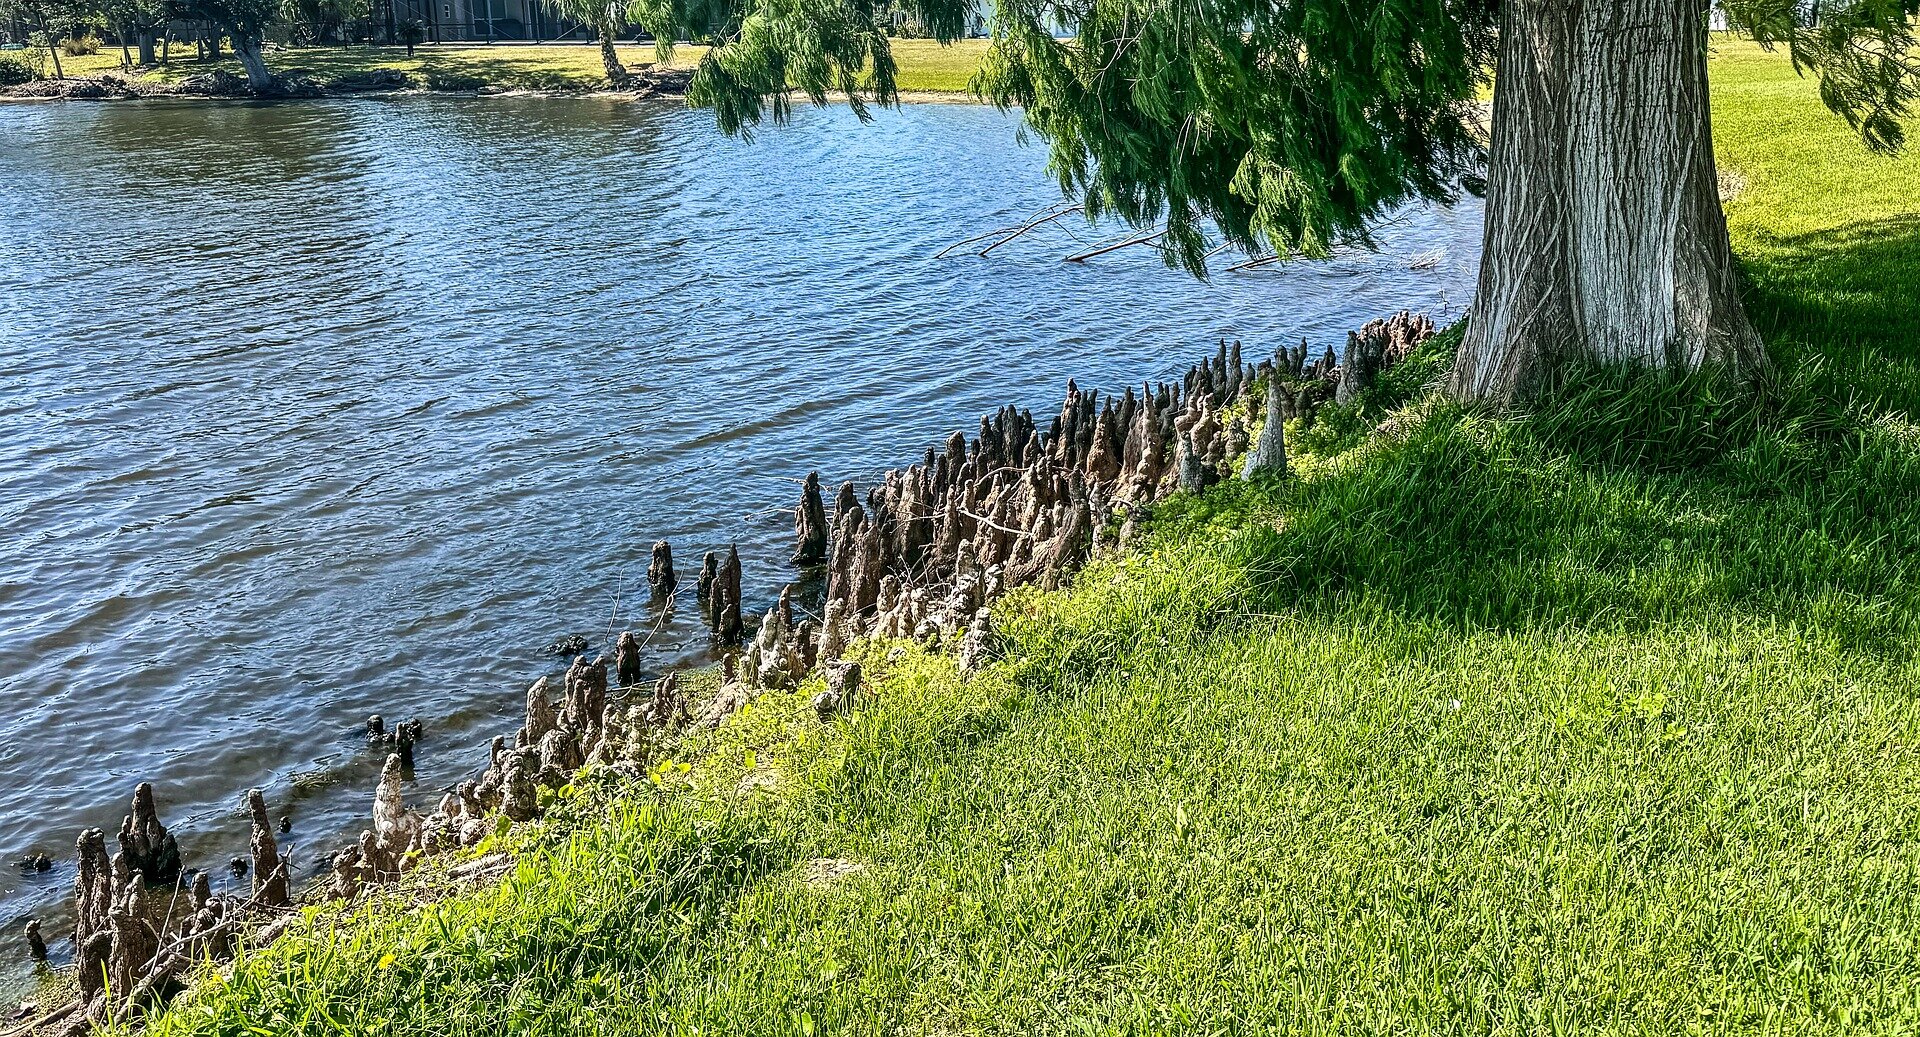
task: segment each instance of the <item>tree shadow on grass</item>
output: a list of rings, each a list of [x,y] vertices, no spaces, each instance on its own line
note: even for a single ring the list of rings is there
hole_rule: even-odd
[[[1745,251],[1741,264],[1750,284],[1744,298],[1754,323],[1786,363],[1814,354],[1829,361],[1825,380],[1832,391],[1910,412],[1920,410],[1920,214],[1862,222],[1795,237],[1763,239]]]
[[[1704,378],[1677,379],[1618,371],[1589,371],[1532,413],[1494,418],[1442,404],[1400,440],[1377,440],[1328,475],[1264,487],[1229,484],[1187,510],[1281,511],[1282,523],[1247,534],[1235,548],[1253,578],[1251,608],[1348,614],[1357,604],[1456,629],[1633,629],[1678,622],[1750,620],[1816,630],[1859,652],[1906,654],[1920,626],[1914,559],[1920,556],[1920,425],[1912,421],[1920,389],[1920,216],[1876,221],[1768,243],[1747,257],[1753,315],[1779,362],[1757,391]]]
[[[1587,460],[1547,433],[1536,418],[1492,419],[1444,409],[1403,441],[1381,444],[1338,473],[1291,484],[1220,487],[1201,509],[1285,514],[1278,524],[1253,523],[1226,548],[1249,578],[1246,599],[1221,614],[1296,612],[1336,620],[1376,611],[1455,630],[1641,630],[1674,623],[1721,623],[1740,618],[1821,632],[1854,651],[1880,656],[1906,654],[1920,624],[1920,591],[1912,577],[1914,551],[1920,547],[1920,429],[1897,423],[1866,424],[1839,434],[1813,434],[1791,420],[1755,428],[1706,466],[1676,468],[1655,458],[1627,462]]]

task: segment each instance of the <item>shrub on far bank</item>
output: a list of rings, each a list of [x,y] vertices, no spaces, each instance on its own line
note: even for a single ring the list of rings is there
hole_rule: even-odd
[[[69,37],[62,41],[61,46],[62,51],[65,55],[74,57],[92,55],[98,53],[102,45],[101,40],[97,37],[89,35],[82,37]]]
[[[12,53],[0,53],[0,88],[18,86],[40,79],[40,74],[33,64],[21,55]]]

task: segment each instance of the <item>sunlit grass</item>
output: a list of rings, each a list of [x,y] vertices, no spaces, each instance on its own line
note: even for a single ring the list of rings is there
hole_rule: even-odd
[[[345,76],[388,70],[407,72],[424,85],[470,89],[485,85],[528,90],[583,90],[604,87],[606,80],[597,45],[446,45],[418,47],[412,59],[399,47],[314,47],[270,51],[267,60],[276,73],[306,75],[324,82]],[[893,40],[899,90],[913,92],[964,93],[985,49],[985,41],[967,40],[945,47],[928,40]],[[239,64],[229,56],[218,62],[195,60],[191,45],[174,47],[170,64],[142,72],[144,76],[169,83],[219,68],[239,75]],[[104,47],[98,54],[61,59],[68,76],[93,75],[121,70],[122,57],[118,47]],[[653,63],[657,57],[652,45],[626,44],[616,48],[623,62],[633,69]],[[672,65],[688,69],[697,63],[705,47],[683,46],[676,49]]]
[[[1812,84],[1793,75],[1783,56],[1765,54],[1750,44],[1724,45],[1713,65],[1715,135],[1723,168],[1743,186],[1726,208],[1735,246],[1751,285],[1746,297],[1750,312],[1777,353],[1792,359],[1817,354],[1827,358],[1830,392],[1853,393],[1908,412],[1920,411],[1920,306],[1914,304],[1920,269],[1920,149],[1911,148],[1895,160],[1871,154],[1841,119],[1826,113]]]
[[[1919,395],[1909,220],[1920,194],[1920,162],[1866,157],[1781,60],[1728,46],[1713,64],[1722,160],[1747,181],[1729,212],[1758,320],[1782,364],[1759,392],[1593,374],[1553,407],[1498,419],[1430,401],[1392,437],[1366,430],[1420,390],[1410,379],[1294,438],[1301,476],[1285,484],[1229,485],[1158,508],[1142,552],[1094,565],[1064,594],[1022,593],[1000,607],[1001,661],[969,680],[943,658],[879,645],[866,656],[876,693],[852,721],[821,726],[800,692],[769,695],[729,726],[685,745],[650,779],[583,786],[541,832],[522,835],[523,862],[509,880],[410,912],[389,908],[317,926],[232,967],[155,1023],[154,1032],[845,1034],[1365,1033],[1892,1034],[1920,1031],[1920,584],[1920,427],[1905,413]],[[818,858],[858,866],[819,882]]]

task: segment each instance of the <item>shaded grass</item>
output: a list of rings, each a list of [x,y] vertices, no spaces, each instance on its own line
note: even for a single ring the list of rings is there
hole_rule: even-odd
[[[1823,390],[1835,397],[1857,396],[1867,404],[1910,412],[1920,411],[1920,308],[1914,305],[1916,274],[1920,267],[1920,150],[1891,160],[1871,154],[1838,118],[1826,112],[1812,84],[1793,76],[1783,59],[1746,44],[1726,43],[1712,62],[1715,133],[1721,168],[1736,174],[1745,186],[1727,205],[1729,227],[1748,284],[1747,307],[1774,354],[1789,364],[1823,356]]]
[[[597,45],[458,45],[420,46],[412,59],[399,47],[323,47],[283,49],[268,54],[269,65],[279,74],[302,74],[324,81],[376,71],[402,71],[414,76],[419,83],[438,89],[472,90],[485,85],[525,90],[585,90],[605,88],[606,80]],[[984,52],[984,41],[967,40],[946,48],[927,40],[895,40],[892,47],[899,66],[897,81],[902,92],[963,93]],[[190,46],[183,57],[177,47],[171,64],[143,73],[158,81],[173,82],[217,69],[240,74],[238,63],[229,57],[217,62],[193,60]],[[69,77],[120,71],[121,56],[117,48],[104,48],[99,54],[62,60]],[[655,62],[653,46],[628,44],[616,49],[631,69]],[[706,48],[685,45],[675,50],[673,67],[693,68]]]
[[[1748,182],[1729,212],[1756,313],[1781,367],[1759,391],[1591,371],[1535,413],[1494,418],[1418,396],[1447,352],[1442,341],[1365,402],[1295,433],[1298,478],[1228,485],[1156,508],[1139,553],[1093,564],[1066,593],[1020,592],[996,610],[1001,661],[971,680],[915,648],[867,648],[874,694],[854,719],[822,727],[805,706],[810,687],[766,696],[722,730],[696,737],[639,781],[585,778],[541,829],[514,836],[527,856],[507,882],[407,913],[380,904],[247,957],[156,1021],[154,1032],[846,1034],[1351,1033],[1910,1033],[1920,1029],[1920,611],[1911,560],[1920,544],[1920,428],[1903,412],[1919,390],[1906,232],[1920,164],[1852,155],[1784,62],[1729,48],[1713,64],[1724,157]],[[810,878],[816,857],[864,866],[827,883]]]

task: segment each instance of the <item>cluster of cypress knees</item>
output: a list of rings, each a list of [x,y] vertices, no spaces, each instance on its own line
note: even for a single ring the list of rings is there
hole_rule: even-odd
[[[695,590],[703,619],[722,651],[720,691],[697,705],[671,672],[642,696],[642,643],[631,630],[619,635],[612,658],[577,656],[558,683],[544,676],[527,690],[523,723],[513,738],[495,737],[484,773],[453,788],[425,815],[406,809],[402,788],[421,729],[403,722],[390,736],[377,716],[368,722],[370,740],[391,746],[375,793],[371,828],[331,859],[331,877],[310,896],[351,900],[365,884],[391,881],[428,856],[475,845],[504,826],[538,816],[541,788],[558,788],[589,762],[630,769],[648,746],[689,725],[715,726],[762,690],[794,687],[817,669],[826,688],[811,703],[823,721],[854,709],[862,678],[858,663],[842,658],[856,638],[912,639],[955,649],[963,670],[981,666],[991,649],[990,604],[1006,590],[1023,585],[1057,586],[1094,552],[1127,545],[1143,509],[1174,491],[1197,492],[1227,476],[1236,460],[1245,476],[1287,471],[1282,425],[1330,401],[1347,403],[1436,331],[1430,319],[1404,312],[1349,335],[1344,363],[1330,350],[1312,359],[1304,342],[1256,366],[1244,365],[1237,342],[1191,368],[1181,381],[1103,397],[1070,383],[1060,412],[1043,432],[1029,412],[1008,407],[983,420],[973,440],[957,433],[917,464],[887,473],[862,502],[851,483],[841,485],[829,512],[818,474],[807,477],[796,513],[795,564],[826,572],[820,622],[797,616],[790,584],[749,637],[742,615],[740,558],[735,548],[705,554]],[[261,791],[249,790],[250,856],[232,861],[235,874],[252,873],[250,893],[215,896],[204,870],[185,881],[178,843],[159,819],[152,787],[140,784],[111,856],[101,829],[80,835],[74,940],[80,997],[42,1020],[42,1031],[84,1033],[111,1010],[139,1012],[179,990],[192,963],[230,957],[241,930],[258,946],[294,919],[289,857],[281,854]],[[657,606],[670,609],[678,589],[670,545],[655,543],[647,577]],[[27,924],[34,956],[47,956],[38,922]],[[489,873],[484,861],[456,868],[469,877]],[[610,678],[629,694],[610,700]]]

